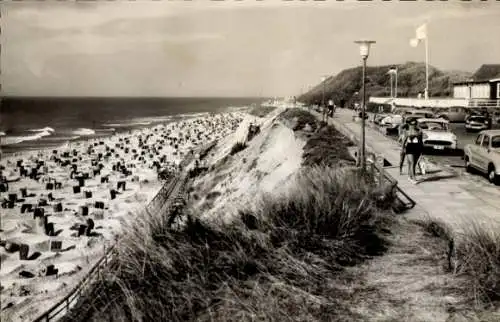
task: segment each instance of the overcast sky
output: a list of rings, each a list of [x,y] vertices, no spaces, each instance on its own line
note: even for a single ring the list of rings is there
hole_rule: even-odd
[[[390,64],[424,60],[424,47],[410,48],[409,41],[415,34],[415,28],[427,21],[429,33],[430,63],[439,69],[473,71],[484,63],[500,63],[500,3],[493,2],[466,4],[458,2],[380,2],[328,1],[323,2],[268,0],[257,2],[253,0],[212,2],[204,0],[182,1],[139,1],[133,2],[126,1],[60,2],[1,2],[2,18],[1,51],[2,87],[3,95],[106,96],[262,96],[281,96],[299,94],[326,74],[331,75],[360,64],[358,49],[353,41],[362,37],[376,40],[368,61],[369,65]]]

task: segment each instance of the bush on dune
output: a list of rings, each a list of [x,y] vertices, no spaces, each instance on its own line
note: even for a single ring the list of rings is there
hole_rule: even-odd
[[[305,125],[309,124],[314,132],[317,128],[317,124],[318,122],[316,117],[309,112],[299,108],[288,108],[278,116],[278,119],[285,120],[289,122],[294,122],[292,130],[296,131],[304,129]]]
[[[314,167],[301,172],[294,187],[279,196],[262,198],[255,206],[256,210],[242,209],[233,223],[205,222],[190,214],[180,229],[175,230],[165,225],[167,220],[155,219],[151,214],[129,231],[115,263],[115,278],[99,282],[68,318],[73,321],[142,320],[166,320],[170,321],[191,320],[222,320],[235,321],[264,320],[305,320],[309,321],[332,320],[349,310],[339,304],[341,289],[333,287],[343,265],[352,265],[366,258],[382,253],[386,246],[382,230],[390,225],[392,218],[386,210],[390,205],[378,203],[378,191],[355,174],[339,169]]]
[[[252,108],[247,112],[251,115],[256,116],[261,118],[265,117],[276,109],[276,107],[266,106],[257,106]]]
[[[328,126],[323,127],[313,134],[304,147],[303,160],[303,165],[308,166],[324,164],[328,166],[333,166],[345,164],[354,165],[355,161],[349,153],[348,147],[353,145],[348,138],[343,135],[332,126],[328,124]]]

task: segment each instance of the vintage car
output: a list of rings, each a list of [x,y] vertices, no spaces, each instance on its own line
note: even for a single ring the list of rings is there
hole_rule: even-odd
[[[482,115],[472,115],[468,117],[467,116],[465,123],[465,128],[467,132],[475,131],[479,131],[489,129],[491,129],[491,124],[490,119]]]
[[[422,137],[424,148],[430,148],[434,150],[457,150],[457,138],[455,134],[449,129],[449,122],[443,119],[429,118],[421,118],[417,120],[417,125],[422,132]]]
[[[375,114],[373,119],[373,123],[377,125],[380,125],[381,121],[388,116],[390,115],[388,114],[385,113],[381,114]]]
[[[432,110],[422,109],[410,109],[406,111],[404,113],[405,118],[406,117],[410,117],[411,116],[425,118],[434,118],[434,113]]]
[[[394,115],[389,115],[382,119],[379,123],[385,133],[385,134],[389,134],[393,132],[397,132],[401,124],[403,124],[403,116],[398,114],[392,114]]]
[[[486,130],[480,132],[473,144],[467,144],[464,149],[464,156],[465,166],[468,172],[473,168],[478,170],[487,175],[489,181],[497,185],[500,185],[500,130]]]
[[[467,115],[467,110],[465,107],[457,106],[452,106],[454,107],[443,108],[438,111],[437,111],[436,115],[438,118],[442,118],[447,120],[451,122],[464,122]]]

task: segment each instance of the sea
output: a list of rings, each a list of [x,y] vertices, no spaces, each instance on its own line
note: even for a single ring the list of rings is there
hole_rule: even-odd
[[[4,156],[21,151],[54,148],[68,142],[95,138],[133,130],[138,128],[151,127],[157,124],[175,122],[183,119],[197,117],[214,113],[220,113],[232,111],[264,102],[267,98],[199,98],[84,98],[73,97],[69,98],[39,97],[5,97],[0,100],[0,145],[1,151]]]

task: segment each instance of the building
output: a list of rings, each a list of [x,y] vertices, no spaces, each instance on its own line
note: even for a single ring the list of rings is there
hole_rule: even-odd
[[[474,74],[470,80],[462,82],[453,83],[453,97],[456,98],[479,100],[500,100],[500,64],[484,64]]]

